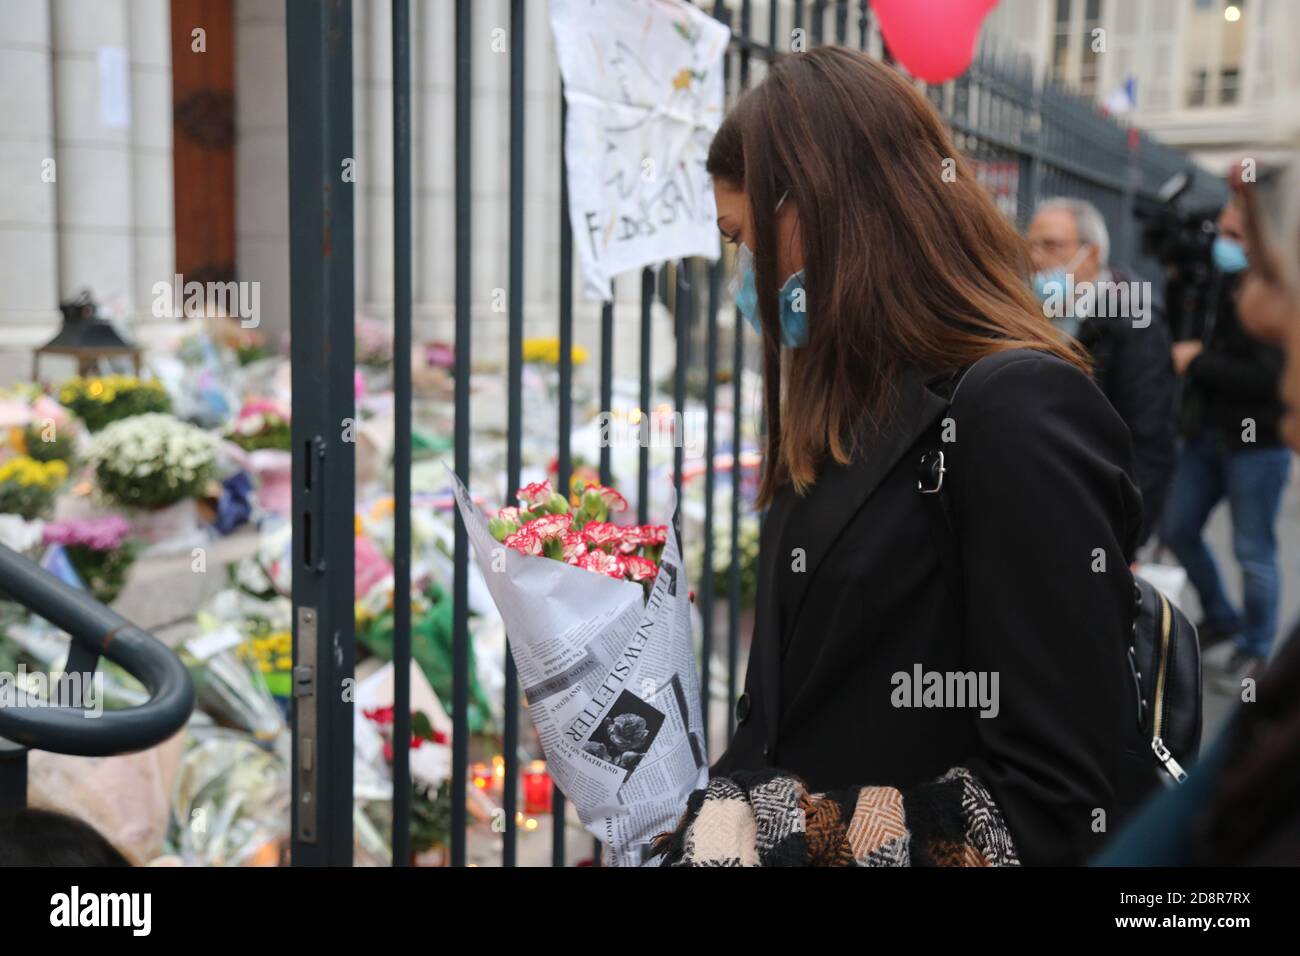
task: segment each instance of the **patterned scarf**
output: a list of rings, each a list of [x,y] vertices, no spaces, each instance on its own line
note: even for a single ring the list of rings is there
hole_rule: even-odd
[[[729,777],[716,777],[689,798],[686,813],[675,831],[659,836],[650,855],[664,866],[1019,866],[1010,833],[986,788],[964,768],[954,768],[936,781],[903,790],[887,787],[853,787],[812,795],[798,778],[775,770],[741,772]]]

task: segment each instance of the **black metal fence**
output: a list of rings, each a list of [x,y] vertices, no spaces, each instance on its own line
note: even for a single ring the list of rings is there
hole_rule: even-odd
[[[294,477],[294,863],[350,864],[352,857],[352,706],[347,692],[354,661],[353,556],[354,454],[346,426],[352,419],[354,237],[352,185],[339,181],[339,161],[353,155],[351,0],[287,0],[289,93]],[[1039,198],[1064,194],[1094,201],[1109,222],[1115,256],[1155,275],[1141,251],[1134,211],[1171,174],[1190,165],[1184,156],[1106,118],[1062,89],[1036,83],[1027,60],[985,46],[961,79],[925,89],[1002,210],[1022,228]],[[726,594],[716,594],[713,573],[698,581],[701,670],[707,736],[714,655],[725,662],[726,700],[737,697],[741,654],[739,541],[742,374],[748,356],[744,327],[723,295],[725,263],[681,261],[658,275],[646,268],[640,276],[640,342],[614,342],[614,303],[605,303],[600,320],[600,401],[611,405],[614,349],[639,349],[640,409],[651,408],[651,309],[657,297],[671,306],[677,343],[672,405],[685,413],[688,375],[702,372],[707,413],[704,470],[704,569],[713,569],[717,449],[730,446],[730,560]],[[726,62],[728,99],[758,81],[772,59],[829,41],[873,51],[888,61],[867,0],[730,1],[699,4],[734,31]],[[470,463],[472,128],[475,106],[470,82],[476,24],[473,0],[427,0],[454,5],[455,343],[455,471],[468,482]],[[510,0],[507,488],[518,488],[522,464],[522,351],[524,320],[524,31],[546,29],[544,3]],[[410,0],[392,0],[395,265],[395,356],[411,354]],[[454,558],[452,864],[466,863],[469,670],[468,539],[457,516]],[[566,489],[573,470],[573,250],[564,165],[561,158],[559,298],[558,479]],[[410,593],[411,374],[408,362],[395,367],[395,594]],[[503,864],[515,865],[520,691],[507,650],[504,710]],[[410,738],[410,606],[396,601],[396,741]],[[405,747],[395,747],[393,861],[409,860],[410,771]],[[565,865],[565,798],[553,796],[553,865]],[[647,521],[649,447],[641,446],[638,463],[638,521]],[[716,402],[721,388],[731,388],[731,434],[718,435]],[[685,451],[679,442],[672,453],[674,482],[680,499]],[[727,603],[725,635],[714,634],[716,603]],[[611,481],[609,447],[601,449],[600,478]]]

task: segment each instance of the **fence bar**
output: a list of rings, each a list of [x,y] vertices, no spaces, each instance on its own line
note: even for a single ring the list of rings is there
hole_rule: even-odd
[[[744,90],[748,87],[751,51],[747,43],[739,47],[740,69],[740,90]],[[740,32],[743,37],[749,38],[752,32],[752,0],[743,0],[740,13]],[[724,102],[726,97],[724,92]]]
[[[729,608],[728,635],[728,702],[727,715],[729,740],[735,730],[735,711],[734,704],[738,697],[737,675],[739,651],[739,635],[741,602],[739,544],[739,534],[741,514],[742,472],[741,458],[742,442],[742,381],[744,369],[744,322],[737,308],[734,318],[732,369],[733,412],[731,444],[732,444],[730,553],[731,559],[728,576]]]
[[[683,439],[684,423],[686,419],[686,385],[690,353],[689,349],[691,298],[693,292],[689,276],[692,259],[682,259],[677,265],[674,304],[674,322],[676,341],[676,356],[673,385],[674,431],[673,462],[673,481],[680,515],[683,498],[684,444]]]
[[[637,519],[639,525],[648,522],[649,487],[648,483],[650,440],[653,433],[651,382],[652,310],[655,293],[655,275],[653,269],[646,267],[642,272],[641,300],[639,392],[639,407],[638,434],[639,438],[638,461]]]
[[[572,469],[571,446],[572,419],[573,281],[573,245],[569,214],[566,145],[567,108],[561,83],[560,190],[561,194],[560,215],[559,349],[558,466],[557,492],[569,497]],[[552,804],[552,866],[564,867],[566,858],[565,833],[566,799],[558,787],[553,785]]]
[[[410,502],[412,387],[411,307],[412,303],[411,235],[410,24],[409,0],[392,0],[394,170],[394,490],[394,709],[393,788],[392,865],[408,866],[411,854],[410,833],[412,790],[410,771],[410,747],[401,745],[411,737],[410,676],[411,657]]]
[[[468,487],[470,479],[470,421],[469,388],[471,338],[472,144],[472,0],[456,0],[455,15],[456,55],[455,67],[454,152],[455,180],[454,230],[456,247],[454,286],[455,345],[454,352],[454,463],[457,476]],[[467,818],[466,795],[469,734],[468,715],[469,679],[468,654],[468,537],[458,508],[455,517],[453,604],[453,720],[451,853],[453,866],[465,866],[467,846]]]
[[[601,361],[600,384],[600,412],[608,418],[612,413],[613,347],[613,330],[614,326],[613,303],[615,284],[611,278],[611,300],[603,303],[601,315]],[[601,485],[613,486],[611,466],[611,449],[608,434],[601,440],[599,470]]]
[[[524,269],[525,109],[525,0],[511,0],[510,53],[510,150],[509,173],[510,214],[509,231],[508,377],[507,478],[506,499],[507,505],[518,506],[516,492],[521,483],[522,459],[522,410]],[[503,743],[504,771],[503,810],[505,815],[502,850],[502,866],[513,867],[517,864],[517,829],[519,762],[519,690],[517,670],[507,641],[505,670]]]
[[[354,446],[343,434],[355,416],[352,381],[354,360],[354,196],[339,170],[342,159],[353,155],[352,4],[343,1],[287,0],[286,37],[289,175],[288,179],[291,286],[291,342],[293,525],[293,670],[291,855],[294,865],[350,865],[353,857],[353,706],[340,691],[353,676],[355,656],[353,588],[335,586],[334,581],[353,581]]]
[[[716,434],[716,412],[718,361],[718,315],[721,291],[721,261],[709,264],[708,271],[707,336],[706,345],[706,442],[704,552],[701,589],[702,641],[702,663],[701,685],[704,740],[709,740],[709,709],[711,682],[711,666],[713,655],[714,559],[714,530]]]

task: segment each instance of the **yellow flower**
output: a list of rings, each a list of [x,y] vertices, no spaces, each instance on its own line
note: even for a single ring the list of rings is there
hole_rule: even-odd
[[[523,343],[522,353],[523,361],[528,362],[540,362],[552,365],[558,365],[561,357],[559,337],[542,337],[525,339]],[[574,345],[571,350],[571,360],[576,365],[582,365],[587,359],[587,350],[581,346]]]
[[[0,483],[13,482],[22,487],[38,487],[51,491],[56,490],[68,477],[68,468],[66,462],[57,459],[43,464],[25,455],[20,455],[0,464]]]

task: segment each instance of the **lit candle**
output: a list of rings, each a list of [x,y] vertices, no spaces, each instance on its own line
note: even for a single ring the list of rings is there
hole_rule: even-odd
[[[544,760],[534,760],[521,772],[524,796],[524,809],[526,813],[551,813],[552,783]]]

